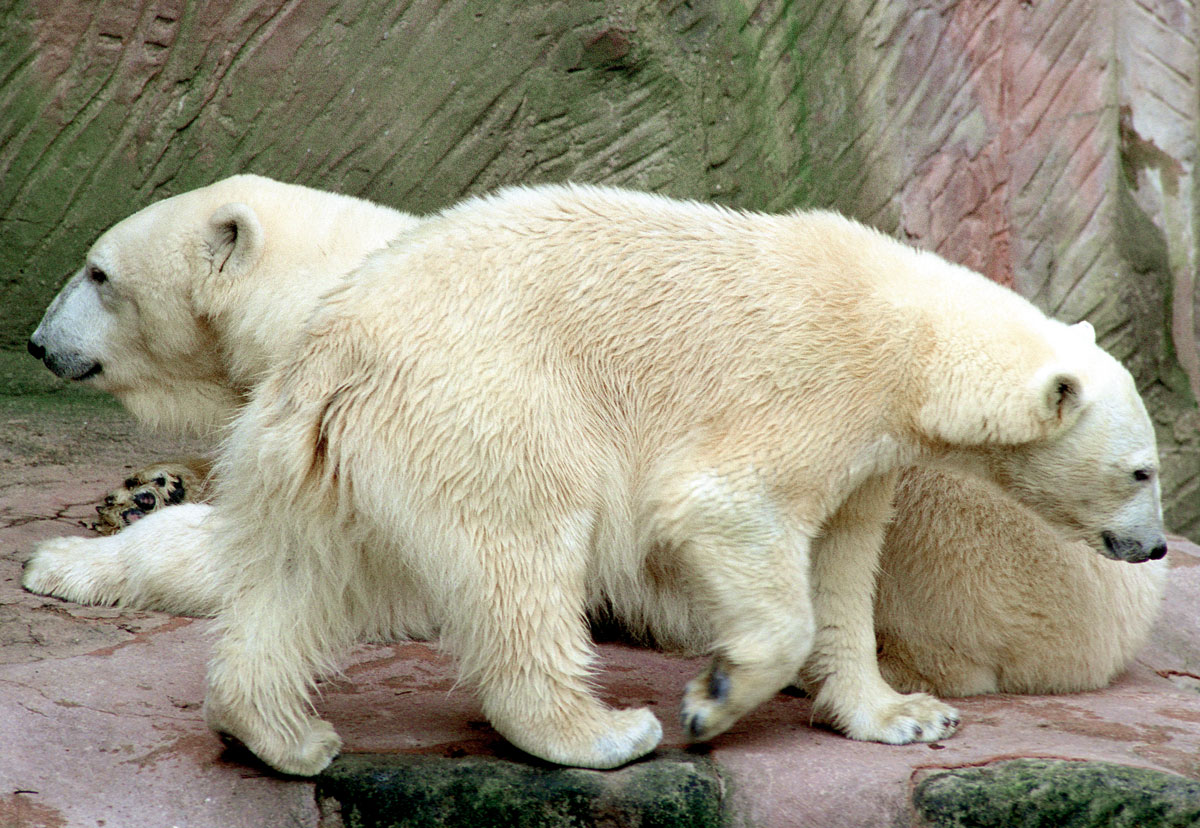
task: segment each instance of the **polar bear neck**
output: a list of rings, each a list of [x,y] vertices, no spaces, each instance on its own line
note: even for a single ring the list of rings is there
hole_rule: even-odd
[[[1084,373],[1099,349],[1066,325],[1048,317],[1022,297],[976,273],[919,250],[903,261],[910,266],[890,269],[880,283],[879,291],[901,315],[928,332],[929,350],[915,357],[927,396],[917,416],[918,430],[942,450],[1016,444],[1045,438],[1061,424],[1037,403],[1049,379],[1060,373]]]
[[[204,317],[211,327],[238,402],[225,419],[229,420],[266,373],[292,353],[305,324],[326,293],[351,275],[372,253],[385,249],[388,244],[419,223],[417,217],[357,198],[314,191],[253,176],[239,176],[221,183],[249,203],[262,225],[266,245],[252,272],[214,285]],[[247,188],[245,178],[255,186]]]

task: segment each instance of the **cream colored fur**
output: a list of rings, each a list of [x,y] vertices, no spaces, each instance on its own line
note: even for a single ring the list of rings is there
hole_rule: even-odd
[[[895,517],[885,536],[875,606],[875,620],[882,674],[891,685],[903,691],[921,691],[956,697],[987,693],[1065,693],[1101,688],[1122,672],[1142,645],[1158,613],[1167,572],[1165,559],[1133,565],[1105,558],[987,482],[941,470],[909,469],[902,475],[896,494]]]
[[[117,396],[138,418],[150,424],[202,433],[221,433],[263,373],[284,355],[323,292],[418,219],[359,199],[307,190],[255,176],[238,176],[150,205],[111,228],[89,250],[87,262],[55,298],[31,340],[49,344],[46,362],[59,375],[75,379],[97,364],[103,368],[86,382]]]
[[[897,473],[910,464],[946,464],[1003,484],[1024,506],[991,489],[950,486],[930,502],[918,486],[943,480],[932,471],[904,471],[901,522],[920,511],[924,543],[891,534],[877,608],[888,676],[908,687],[995,689],[973,675],[1048,674],[1062,654],[1036,648],[1029,614],[1053,603],[1064,577],[1076,577],[1098,596],[1071,607],[1061,634],[1117,642],[1122,655],[1074,665],[1084,685],[1106,681],[1146,632],[1160,588],[1158,573],[1120,563],[1104,579],[1086,580],[1099,556],[1062,533],[1138,560],[1161,546],[1152,432],[1128,375],[1081,331],[1048,320],[1008,290],[831,214],[748,215],[627,192],[581,188],[515,190],[421,221],[341,198],[243,176],[151,207],[102,236],[88,262],[109,277],[91,288],[87,270],[66,287],[36,333],[57,370],[109,388],[145,418],[217,427],[249,396],[220,453],[218,510],[165,508],[111,539],[49,542],[34,553],[23,581],[33,591],[221,614],[207,708],[209,721],[285,772],[316,773],[338,749],[336,735],[307,711],[307,690],[344,645],[365,636],[442,635],[497,728],[525,750],[556,762],[609,768],[652,749],[660,731],[648,710],[608,711],[590,694],[585,612],[610,611],[636,632],[715,654],[713,664],[685,690],[683,720],[694,738],[709,739],[802,672],[820,715],[855,738],[900,742],[948,736],[958,721],[953,709],[925,695],[901,696],[886,685],[875,666],[874,575]],[[171,383],[154,383],[163,360],[145,345],[173,314],[209,363],[172,356]],[[1034,507],[1064,524],[1044,531],[1063,563],[1042,569],[1044,556],[986,555],[992,542],[1019,554]],[[1015,618],[977,605],[962,583],[1012,587]],[[949,641],[1000,643],[957,655],[930,614],[908,612],[914,595],[958,622]],[[957,511],[993,501],[1006,504],[978,543]],[[70,319],[102,319],[103,336],[71,343]],[[1081,481],[1114,494],[1091,511],[1075,508]],[[186,385],[204,387],[209,406],[177,406],[167,399]],[[1131,424],[1128,446],[1091,424],[1107,417]],[[175,566],[188,573],[178,602],[147,582],[170,583]],[[121,312],[121,290],[151,303],[153,317]],[[393,244],[343,280],[363,256],[393,236]],[[83,300],[107,289],[113,293],[99,310]],[[149,566],[157,542],[176,551]],[[955,553],[964,536],[980,555]],[[1118,622],[1096,609],[1128,608]]]

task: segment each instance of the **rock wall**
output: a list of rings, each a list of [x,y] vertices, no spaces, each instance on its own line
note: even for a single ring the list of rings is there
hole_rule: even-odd
[[[760,209],[830,205],[1014,286],[1055,316],[1092,319],[1104,343],[1134,370],[1159,427],[1169,525],[1177,532],[1200,535],[1200,293],[1197,289],[1197,15],[1194,3],[1165,0],[995,0],[991,2],[828,0],[685,0],[681,2],[550,0],[505,5],[484,0],[266,0],[262,2],[150,0],[138,5],[59,0],[0,0],[0,275],[4,291],[0,347],[19,349],[53,292],[102,228],[148,202],[242,170],[348,192],[421,213],[504,183],[572,180],[611,183]]]

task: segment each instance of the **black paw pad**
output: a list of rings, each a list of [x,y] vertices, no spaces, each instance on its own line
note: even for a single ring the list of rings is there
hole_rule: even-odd
[[[681,716],[681,722],[683,729],[689,738],[693,740],[699,739],[703,731],[703,716],[699,714],[689,714],[685,712]]]
[[[722,702],[728,697],[731,687],[731,681],[727,673],[719,667],[714,667],[710,675],[707,686],[707,691],[710,698],[718,702]]]
[[[181,503],[185,500],[187,495],[185,486],[182,480],[172,477],[168,491],[167,499],[170,504],[177,504]]]

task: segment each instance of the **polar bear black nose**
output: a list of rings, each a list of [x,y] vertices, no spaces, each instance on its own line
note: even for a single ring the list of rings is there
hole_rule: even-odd
[[[45,357],[45,347],[38,345],[32,338],[27,341],[27,351],[35,358],[41,360]]]
[[[1166,556],[1168,549],[1164,541],[1153,548],[1150,553],[1150,558],[1154,560],[1159,560]]]

